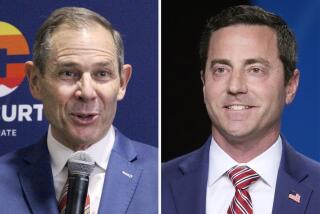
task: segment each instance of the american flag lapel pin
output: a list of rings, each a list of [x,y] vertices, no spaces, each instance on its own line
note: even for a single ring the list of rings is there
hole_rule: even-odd
[[[301,202],[301,198],[300,194],[299,194],[295,192],[290,192],[288,196],[288,198],[299,204]]]

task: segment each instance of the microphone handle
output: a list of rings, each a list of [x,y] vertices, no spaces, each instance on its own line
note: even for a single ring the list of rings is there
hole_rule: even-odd
[[[68,179],[69,185],[67,196],[67,202],[65,214],[82,214],[84,213],[85,203],[87,195],[89,179],[89,177],[84,175],[74,174],[73,175],[69,175]]]

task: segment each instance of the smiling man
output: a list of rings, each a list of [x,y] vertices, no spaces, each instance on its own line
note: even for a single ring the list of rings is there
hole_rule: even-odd
[[[292,102],[297,91],[299,80],[299,72],[296,67],[296,42],[293,34],[285,22],[278,16],[253,6],[237,6],[226,9],[209,20],[200,42],[201,76],[203,84],[203,93],[207,111],[212,123],[212,134],[204,146],[196,151],[163,164],[162,175],[162,214],[220,214],[225,213],[232,214],[249,213],[268,214],[272,213],[311,214],[317,213],[320,200],[320,168],[319,164],[305,157],[294,150],[280,133],[282,112],[285,106]]]
[[[157,213],[157,150],[150,146],[130,140],[112,125],[116,112],[118,102],[124,98],[127,86],[132,72],[130,64],[124,64],[124,57],[122,40],[120,35],[105,18],[94,12],[83,8],[67,7],[54,11],[44,23],[39,30],[35,41],[33,61],[26,62],[26,72],[28,77],[30,90],[34,98],[42,101],[45,115],[49,122],[48,132],[39,143],[10,154],[3,156],[0,160],[0,177],[3,181],[0,185],[2,213],[64,213],[67,197],[64,189],[68,179],[68,160],[76,151],[83,151],[89,155],[94,163],[94,168],[89,178],[89,184],[86,207],[86,213],[138,213]]]

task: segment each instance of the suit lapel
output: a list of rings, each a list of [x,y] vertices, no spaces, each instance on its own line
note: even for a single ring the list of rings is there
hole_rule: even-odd
[[[312,193],[312,189],[304,184],[304,180],[308,178],[308,174],[305,172],[303,162],[300,156],[283,140],[283,148],[282,157],[279,169],[278,175],[275,195],[273,209],[273,214],[283,213],[287,213],[296,214],[305,213],[306,208],[310,199]],[[300,201],[297,199],[290,199],[289,194],[293,195],[300,196]]]
[[[54,190],[52,173],[50,163],[50,156],[47,147],[46,140],[45,136],[41,143],[36,145],[31,152],[29,151],[24,158],[27,164],[25,167],[21,168],[18,176],[26,199],[33,213],[58,213],[57,205],[57,201],[55,197],[55,192]]]
[[[205,145],[190,156],[186,160],[182,162],[179,166],[182,176],[178,179],[170,183],[173,194],[174,200],[176,203],[177,213],[189,214],[193,214],[195,213],[200,214],[205,213],[206,203],[206,192],[208,172],[209,152],[210,145],[211,139],[209,139]]]
[[[134,162],[137,158],[137,154],[135,150],[133,145],[128,138],[124,137],[120,132],[116,130],[116,138],[114,146],[112,150],[108,166],[106,173],[102,195],[99,209],[99,213],[113,213],[122,214],[126,213],[132,198],[133,197],[141,175],[142,169],[136,168]]]

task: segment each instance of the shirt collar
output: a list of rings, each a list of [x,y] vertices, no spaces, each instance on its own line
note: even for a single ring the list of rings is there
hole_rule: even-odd
[[[282,150],[282,141],[280,136],[279,136],[275,143],[269,148],[264,152],[246,164],[249,167],[259,174],[260,178],[268,185],[273,188],[275,188],[276,184],[277,176],[281,158]]]
[[[212,136],[209,153],[209,164],[208,181],[208,185],[210,186],[212,185],[224,175],[226,171],[227,171],[232,167],[238,164],[235,160],[234,160],[221,149],[221,148],[216,142]]]
[[[252,160],[247,163],[239,163],[233,159],[219,147],[214,138],[211,139],[211,143],[209,153],[209,164],[208,185],[210,186],[214,184],[218,180],[232,167],[238,165],[246,165],[258,173],[263,181],[268,185],[275,188],[278,171],[280,163],[281,156],[282,150],[282,141],[280,135],[275,143],[269,148],[264,152]]]
[[[108,162],[115,139],[115,131],[113,126],[111,126],[106,135],[99,141],[95,143],[85,150],[95,162],[97,166],[105,170],[106,170]],[[69,158],[74,152],[74,151],[59,142],[53,137],[51,129],[51,125],[49,125],[47,140],[48,148],[51,159],[51,164],[53,176],[57,175],[62,171],[66,164]]]

